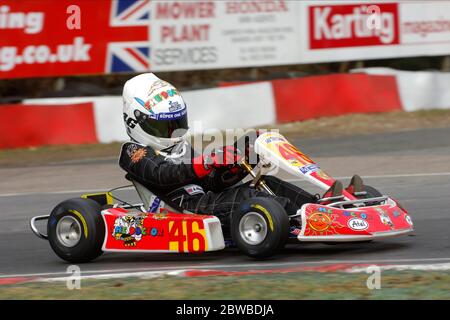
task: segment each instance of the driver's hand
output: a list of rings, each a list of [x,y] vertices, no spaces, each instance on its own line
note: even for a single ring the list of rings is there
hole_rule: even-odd
[[[234,168],[238,172],[239,166],[239,162],[242,156],[241,152],[233,146],[225,146],[215,151],[208,155],[201,155],[193,159],[193,169],[197,177],[201,178],[209,174],[213,170],[222,168],[229,169],[233,172]]]
[[[217,169],[225,167],[230,168],[236,166],[239,162],[242,156],[242,153],[236,147],[232,146],[226,146],[219,149],[209,155],[205,157],[205,167],[209,167]]]

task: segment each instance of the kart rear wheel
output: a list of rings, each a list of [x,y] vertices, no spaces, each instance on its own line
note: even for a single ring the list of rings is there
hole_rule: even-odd
[[[382,196],[382,193],[377,190],[376,188],[366,185],[363,186],[364,189],[362,190],[366,192],[366,194],[358,198],[364,199],[380,197]],[[375,202],[373,203],[366,203],[367,206],[378,204]]]
[[[73,263],[79,263],[88,262],[96,258],[102,254],[102,248],[105,232],[105,228],[101,214],[101,206],[95,201],[90,199],[74,198],[63,202],[57,205],[53,210],[49,218],[47,227],[48,235],[48,239],[53,250],[63,260]]]
[[[366,193],[365,198],[379,197],[383,195],[375,188],[371,186],[365,185],[364,186],[364,190],[367,194]]]
[[[248,256],[259,259],[267,258],[276,254],[284,247],[288,239],[289,231],[289,219],[285,210],[279,203],[272,199],[260,197],[256,197],[242,202],[239,208],[232,214],[231,228],[232,238],[239,250]]]

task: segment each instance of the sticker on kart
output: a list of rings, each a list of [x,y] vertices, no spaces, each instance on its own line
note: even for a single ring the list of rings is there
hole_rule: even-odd
[[[192,215],[169,213],[161,213],[157,214],[147,213],[131,213],[122,209],[110,209],[102,213],[106,227],[106,234],[104,246],[104,250],[119,251],[149,251],[172,252],[188,252],[192,253],[208,251],[208,238],[206,234],[207,227],[203,221],[210,216],[198,215]]]
[[[297,148],[281,135],[274,132],[270,132],[263,135],[265,136],[261,140],[261,146],[271,151],[282,161],[295,172],[299,172],[304,175],[311,175],[313,178],[330,185],[334,182],[316,163]]]
[[[300,168],[313,165],[317,166],[313,161],[285,139],[284,137],[275,133],[269,133],[263,142],[263,145],[270,150],[274,151],[277,155],[290,164],[291,166]]]
[[[408,229],[412,226],[408,221],[410,218],[407,213],[402,211],[397,207],[392,208],[388,205],[376,207],[367,207],[362,210],[350,210],[335,208],[331,208],[315,204],[310,204],[305,207],[303,214],[304,225],[301,232],[301,237],[322,237],[327,236],[331,237],[343,235],[347,236],[356,235],[370,235],[375,233],[387,232]]]

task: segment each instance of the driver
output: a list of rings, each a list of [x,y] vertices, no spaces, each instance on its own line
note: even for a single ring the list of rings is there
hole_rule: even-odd
[[[178,90],[173,86],[150,73],[145,73],[128,80],[123,88],[123,113],[126,130],[132,141],[123,144],[119,161],[121,168],[125,170],[130,178],[141,183],[157,194],[164,194],[181,209],[201,214],[211,214],[217,216],[224,225],[228,225],[227,220],[242,201],[252,197],[272,197],[281,204],[289,215],[296,214],[297,210],[305,203],[317,201],[316,197],[297,187],[272,176],[265,176],[265,182],[277,196],[273,196],[266,192],[259,191],[250,186],[250,182],[242,183],[241,181],[247,174],[237,163],[242,154],[235,146],[222,147],[212,153],[196,155],[186,140],[188,125],[186,104]]]

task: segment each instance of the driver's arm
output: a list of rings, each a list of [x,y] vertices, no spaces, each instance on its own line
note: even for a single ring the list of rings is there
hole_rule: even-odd
[[[175,163],[156,153],[152,148],[134,143],[130,142],[123,145],[118,165],[137,180],[145,182],[146,185],[156,189],[174,189],[192,183],[201,184],[205,186],[206,190],[219,191],[240,181],[243,178],[230,168],[231,163],[236,162],[232,147],[225,147],[220,152],[206,156],[202,155],[192,159],[192,163]]]
[[[240,166],[236,166],[232,168],[228,168],[224,170],[218,170],[214,171],[207,176],[203,180],[201,184],[204,190],[208,191],[219,192],[240,182],[244,178],[249,174]]]
[[[146,185],[158,189],[172,189],[183,186],[190,183],[197,183],[201,177],[194,170],[193,165],[184,163],[176,164],[155,153],[151,147],[144,146],[130,142],[123,144],[119,161],[119,166],[137,180],[145,182]]]

